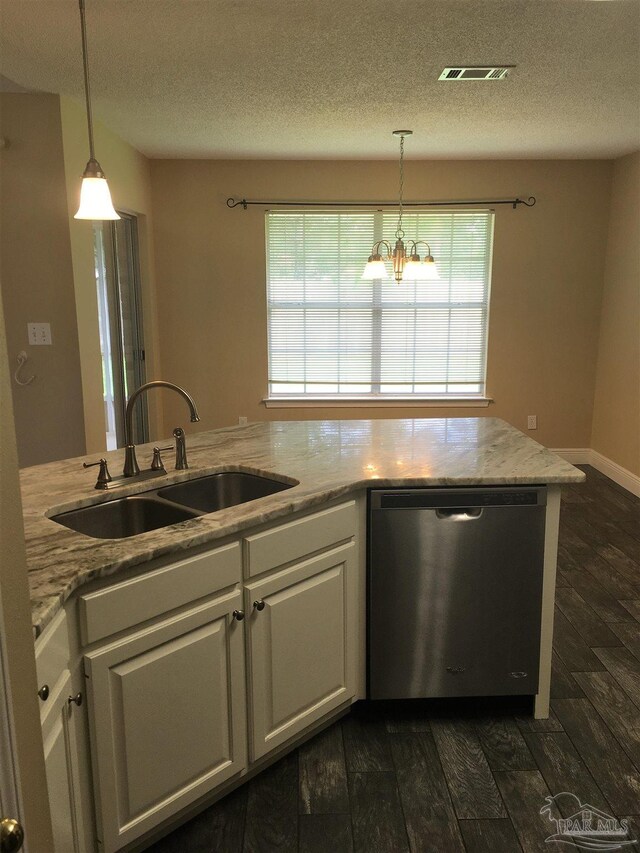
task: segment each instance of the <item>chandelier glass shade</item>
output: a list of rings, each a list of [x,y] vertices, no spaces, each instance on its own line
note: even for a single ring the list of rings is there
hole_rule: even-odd
[[[116,220],[120,218],[113,205],[107,181],[100,165],[95,157],[89,77],[85,13],[85,5],[84,0],[79,0],[82,38],[82,48],[86,107],[89,142],[89,160],[86,165],[82,180],[79,209],[73,218],[85,220]]]
[[[397,130],[392,133],[400,138],[400,155],[399,218],[395,235],[396,239],[393,249],[390,242],[383,239],[374,244],[363,273],[362,280],[370,280],[385,279],[389,277],[386,262],[390,262],[395,280],[399,282],[403,280],[418,281],[439,279],[438,270],[429,245],[426,241],[420,240],[416,241],[408,240],[406,246],[404,241],[405,233],[402,227],[404,171],[404,137],[412,134],[412,130]],[[420,245],[426,246],[426,253],[423,261],[417,251]]]

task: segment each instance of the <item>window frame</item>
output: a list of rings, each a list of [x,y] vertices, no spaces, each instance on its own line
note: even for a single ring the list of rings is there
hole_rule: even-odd
[[[473,213],[489,214],[489,224],[486,288],[486,302],[479,303],[485,310],[484,337],[482,356],[482,391],[478,393],[395,394],[375,392],[354,394],[342,393],[273,393],[271,389],[274,383],[271,379],[271,322],[269,314],[273,303],[269,297],[269,261],[270,255],[269,232],[269,216],[274,214],[301,215],[353,214],[365,212],[360,207],[352,209],[332,209],[314,210],[306,209],[286,210],[278,209],[265,211],[265,256],[267,327],[268,391],[262,401],[266,408],[325,408],[356,407],[407,408],[413,407],[464,408],[487,407],[494,399],[487,394],[487,376],[491,294],[495,221],[495,210],[490,208],[474,209],[444,208],[437,213],[427,208],[418,208],[410,212],[420,214],[450,214],[454,216]],[[374,281],[371,301],[362,305],[369,306],[376,327],[379,323],[385,307],[392,307],[381,300],[381,281]],[[375,223],[376,239],[380,239],[383,217],[388,217],[391,211],[379,209],[374,214],[379,216],[379,223]],[[372,387],[376,385],[374,371],[370,379]],[[457,303],[448,302],[441,305],[451,305]],[[376,350],[372,350],[373,358]]]

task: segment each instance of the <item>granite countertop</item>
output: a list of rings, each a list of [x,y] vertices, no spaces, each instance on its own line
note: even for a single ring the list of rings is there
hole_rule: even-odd
[[[550,483],[581,482],[585,474],[508,424],[496,418],[429,418],[405,420],[386,420],[264,422],[188,435],[189,469],[144,482],[134,482],[102,493],[94,489],[97,468],[83,470],[82,461],[95,461],[95,455],[22,469],[21,478],[33,626],[37,637],[76,588],[93,579],[113,575],[119,570],[214,540],[272,520],[284,520],[287,515],[369,487]],[[229,469],[268,474],[299,483],[291,488],[260,499],[126,539],[102,540],[81,535],[50,520],[49,515]],[[113,476],[121,472],[123,450],[105,453]],[[138,447],[138,460],[143,468],[150,462],[153,444]]]

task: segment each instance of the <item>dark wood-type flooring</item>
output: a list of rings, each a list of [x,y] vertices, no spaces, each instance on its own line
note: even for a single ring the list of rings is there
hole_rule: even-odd
[[[586,484],[563,488],[556,605],[551,717],[546,721],[533,720],[530,700],[437,700],[387,704],[360,703],[344,718],[149,849],[155,853],[337,853],[426,853],[544,851],[568,847],[544,842],[556,829],[549,816],[539,814],[547,796],[568,792],[611,815],[629,818],[629,836],[640,840],[640,501],[588,466]],[[552,804],[552,815],[571,816],[577,803],[570,797],[561,797]]]

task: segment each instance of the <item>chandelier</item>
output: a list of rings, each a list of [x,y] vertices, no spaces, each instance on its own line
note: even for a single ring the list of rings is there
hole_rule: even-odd
[[[391,261],[395,278],[397,282],[404,280],[434,280],[439,279],[438,271],[428,243],[422,240],[414,241],[408,239],[406,247],[404,241],[405,233],[402,228],[403,207],[404,171],[404,137],[413,134],[412,130],[395,130],[392,135],[400,137],[399,184],[399,215],[397,228],[395,234],[396,240],[393,250],[389,241],[383,239],[377,242],[373,246],[362,276],[362,280],[385,279],[389,278],[385,261]],[[426,245],[427,253],[422,262],[417,250],[419,245]],[[381,254],[380,248],[385,246],[386,254]]]
[[[82,48],[84,79],[89,145],[89,158],[82,179],[79,209],[73,218],[78,219],[101,220],[116,220],[120,218],[113,206],[109,189],[106,178],[99,163],[95,158],[92,114],[90,92],[85,11],[85,0],[79,0],[82,41]]]

